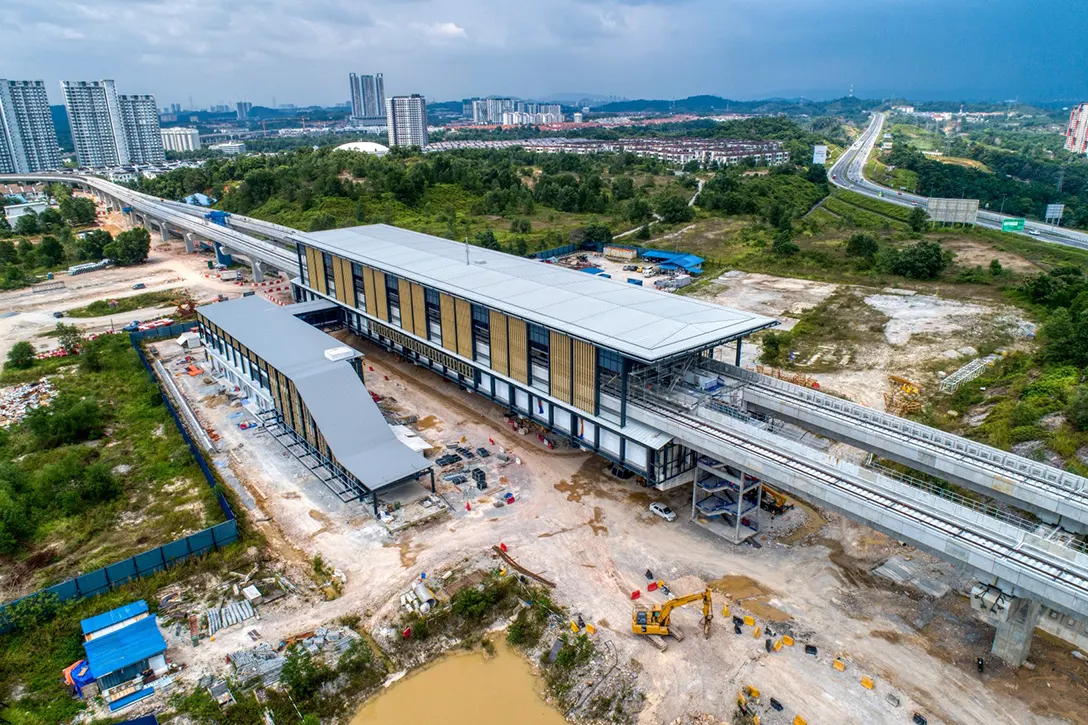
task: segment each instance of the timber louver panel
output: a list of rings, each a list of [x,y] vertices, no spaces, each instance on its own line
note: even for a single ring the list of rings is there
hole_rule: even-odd
[[[454,298],[449,295],[444,293],[440,293],[440,305],[442,344],[444,348],[453,352],[457,352],[456,315]]]
[[[509,375],[507,329],[507,317],[502,313],[490,310],[490,341],[491,369],[503,375]]]
[[[527,336],[527,329],[525,321],[515,318],[508,318],[509,342],[509,358],[510,376],[523,383],[528,383],[527,367],[528,363]]]
[[[595,388],[596,348],[591,344],[578,340],[574,340],[574,350],[573,359],[574,363],[573,378],[573,404],[584,411],[595,415]]]
[[[469,302],[461,299],[456,299],[457,351],[458,354],[470,360],[473,360],[473,352],[471,322],[471,306]]]
[[[411,284],[408,280],[402,279],[398,279],[398,289],[400,304],[400,311],[401,327],[406,331],[413,334],[418,334],[414,324],[415,319],[413,314],[414,302],[411,292]]]
[[[385,321],[389,322],[388,298],[387,294],[385,274],[376,270],[371,271],[375,282],[376,316]]]
[[[549,366],[549,376],[552,396],[566,402],[571,402],[571,337],[551,330],[550,335]]]
[[[429,339],[426,312],[424,288],[420,285],[415,283],[410,283],[411,287],[412,303],[412,309],[414,317],[414,329],[417,336],[425,339]]]
[[[339,259],[342,281],[337,283],[338,296],[347,306],[354,306],[355,295],[354,290],[354,282],[352,277],[351,262],[346,259]],[[342,296],[339,294],[342,289]]]
[[[325,272],[324,261],[322,254],[315,250],[314,253],[314,261],[315,265],[311,272],[310,279],[312,288],[323,294],[328,294]]]
[[[345,293],[345,281],[343,276],[342,263],[343,260],[340,257],[332,256],[333,275],[335,287],[335,298],[341,302],[346,302]]]
[[[375,279],[374,270],[363,265],[364,288],[366,308],[366,312],[371,315],[378,316],[378,311],[375,293]]]

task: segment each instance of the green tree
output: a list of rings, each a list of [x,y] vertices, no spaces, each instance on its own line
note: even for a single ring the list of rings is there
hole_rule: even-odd
[[[584,242],[606,245],[612,242],[612,233],[608,226],[604,224],[589,224],[584,229]]]
[[[1077,430],[1088,430],[1088,386],[1081,385],[1077,387],[1076,391],[1069,404],[1065,412],[1066,417]]]
[[[649,224],[643,224],[635,235],[637,239],[643,240],[647,240],[651,238],[651,232]]]
[[[59,204],[59,212],[61,217],[66,221],[74,225],[84,225],[93,223],[96,218],[96,208],[95,204],[91,199],[84,197],[70,197],[62,198]]]
[[[35,350],[32,344],[27,341],[19,341],[12,346],[8,353],[5,367],[17,369],[28,369],[35,363]]]
[[[289,649],[281,673],[281,681],[294,698],[306,702],[315,697],[323,684],[333,677],[333,672],[321,662],[314,660],[308,651],[297,645],[292,645]]]
[[[510,232],[517,234],[528,234],[532,232],[532,225],[530,220],[526,218],[516,218],[511,221],[510,228]]]
[[[775,255],[784,257],[793,255],[800,251],[799,247],[793,240],[793,235],[791,230],[783,229],[777,232],[772,244],[772,250]]]
[[[39,214],[37,219],[39,228],[42,231],[57,228],[65,223],[59,211],[49,206]]]
[[[146,261],[150,248],[150,234],[145,228],[136,228],[129,231],[122,232],[103,248],[103,254],[117,265],[127,266],[136,264]]]
[[[83,373],[96,373],[101,371],[104,367],[99,340],[91,341],[83,340],[80,356],[80,371]]]
[[[309,231],[321,231],[335,228],[337,224],[336,219],[333,215],[326,212],[322,212],[311,218],[309,225]]]
[[[28,235],[37,234],[39,230],[38,216],[32,211],[29,210],[16,220],[14,231],[18,234]]]
[[[908,218],[908,222],[913,232],[919,233],[924,232],[928,226],[928,214],[922,207],[914,207],[911,212]]]
[[[79,328],[74,325],[58,322],[54,329],[54,334],[58,339],[60,346],[70,354],[77,352],[82,346],[84,342],[84,338],[82,333]]]
[[[665,223],[672,224],[681,223],[689,221],[694,217],[694,211],[688,204],[687,199],[674,192],[662,194],[657,201],[657,211],[661,216]]]
[[[915,279],[929,280],[936,279],[951,261],[951,256],[947,255],[939,243],[928,241],[919,241],[899,251],[894,263],[892,271],[896,274]]]
[[[107,231],[98,229],[85,232],[75,243],[76,251],[79,260],[84,261],[90,260],[95,261],[104,258],[104,249],[112,240],[111,234]]]
[[[826,184],[828,176],[826,167],[822,164],[813,164],[808,167],[805,177],[809,182],[820,184]]]
[[[989,271],[990,275],[994,277],[998,277],[1003,275],[1005,271],[999,260],[995,258],[991,260],[989,267]]]
[[[476,245],[492,250],[501,251],[502,247],[498,242],[492,229],[489,227],[475,235],[475,241]]]
[[[871,260],[874,258],[879,250],[879,246],[877,240],[871,236],[861,233],[856,233],[850,237],[846,244],[845,254],[849,257],[859,257]]]
[[[611,189],[613,199],[617,201],[621,201],[633,198],[635,193],[632,179],[627,176],[621,176],[612,180]]]
[[[103,413],[96,401],[88,399],[83,400],[70,396],[61,395],[51,406],[38,408],[29,413],[24,421],[41,446],[49,448],[97,438],[103,433]]]
[[[646,199],[640,197],[632,199],[627,203],[626,213],[626,217],[632,224],[640,224],[645,222],[652,218],[652,209],[649,203]]]
[[[59,241],[54,236],[44,236],[38,246],[38,254],[42,264],[49,267],[53,267],[63,263],[65,256],[65,250]]]
[[[790,336],[788,332],[775,332],[771,331],[764,334],[761,340],[762,351],[761,352],[761,362],[772,365],[780,364],[788,350],[790,340]]]
[[[14,243],[8,240],[0,240],[0,264],[18,263],[18,252]]]

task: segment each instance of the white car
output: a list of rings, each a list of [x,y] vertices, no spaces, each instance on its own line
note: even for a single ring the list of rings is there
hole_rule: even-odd
[[[665,504],[654,502],[649,505],[649,509],[653,514],[671,522],[676,520],[677,516],[675,512]]]
[[[1037,229],[1033,228],[1029,228],[1027,231],[1028,234],[1034,236],[1040,236],[1040,231]]]

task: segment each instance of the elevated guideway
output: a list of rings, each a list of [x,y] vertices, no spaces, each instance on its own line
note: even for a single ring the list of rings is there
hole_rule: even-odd
[[[928,491],[844,461],[705,407],[686,405],[674,396],[658,395],[629,402],[628,411],[630,418],[674,435],[681,443],[712,459],[730,462],[759,478],[807,500],[816,501],[847,516],[950,561],[972,567],[982,581],[997,586],[1012,596],[1029,597],[1072,616],[1088,616],[1088,554],[1036,533],[1033,523],[1007,515],[1001,517],[977,504],[934,489]]]
[[[156,223],[162,231],[165,227],[184,233],[189,232],[201,238],[218,244],[234,253],[243,255],[251,260],[285,272],[297,272],[298,262],[294,251],[274,242],[254,237],[236,229],[212,223],[203,218],[204,212],[197,210],[197,214],[187,213],[177,208],[177,204],[163,200],[93,176],[56,174],[28,174],[24,175],[0,175],[0,181],[39,181],[49,183],[60,183],[85,187],[103,198],[117,202],[120,206],[129,208],[145,219],[145,223]]]
[[[749,409],[783,419],[835,440],[841,441],[1028,511],[1046,521],[1076,533],[1088,532],[1088,479],[1029,459],[817,391],[721,362],[713,361],[706,367],[742,384],[739,395]]]

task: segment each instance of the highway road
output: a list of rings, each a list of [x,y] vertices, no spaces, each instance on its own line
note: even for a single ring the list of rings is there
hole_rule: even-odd
[[[882,136],[885,114],[877,112],[873,114],[870,124],[862,134],[836,161],[829,170],[829,181],[838,187],[901,206],[919,206],[926,209],[929,198],[876,184],[864,177],[864,166],[874,146]],[[1037,240],[1088,249],[1088,233],[1028,220],[1024,232],[1010,232],[1024,235]],[[1000,230],[1003,219],[1012,219],[1016,217],[985,210],[980,208],[977,222],[979,226]]]

